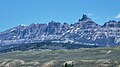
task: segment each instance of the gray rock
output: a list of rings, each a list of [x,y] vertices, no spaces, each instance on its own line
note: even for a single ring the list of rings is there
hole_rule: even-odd
[[[88,45],[92,45],[107,46],[112,46],[120,44],[120,21],[117,21],[119,22],[113,20],[105,23],[105,24],[101,26],[97,24],[89,18],[88,19],[87,15],[83,15],[82,19],[79,19],[79,21],[73,24],[70,24],[70,25],[66,23],[60,24],[62,23],[58,22],[52,21],[47,24],[34,24],[34,23],[28,26],[20,25],[11,29],[5,31],[0,33],[0,44],[3,45],[17,44],[28,43],[32,43],[46,41],[50,40],[48,41],[61,42],[66,42],[64,43],[68,42],[84,44]]]

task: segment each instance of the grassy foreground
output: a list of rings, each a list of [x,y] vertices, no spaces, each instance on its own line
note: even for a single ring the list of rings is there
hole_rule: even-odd
[[[0,67],[65,67],[66,62],[67,63],[67,67],[120,67],[120,46],[115,46],[117,47],[107,47],[101,48],[103,47],[95,48],[83,48],[71,50],[42,50],[34,51],[36,50],[23,51],[19,51],[4,53],[0,53]]]

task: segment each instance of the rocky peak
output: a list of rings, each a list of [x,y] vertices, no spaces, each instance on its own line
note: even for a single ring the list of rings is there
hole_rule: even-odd
[[[35,23],[33,23],[28,26],[30,27],[36,27],[37,24]]]
[[[52,21],[48,23],[47,32],[47,34],[51,35],[52,34],[56,34],[60,32],[60,30],[61,26],[62,26],[60,22],[56,22]]]
[[[62,28],[66,27],[70,27],[71,26],[67,23],[63,23],[63,24]]]
[[[58,26],[62,24],[59,22],[52,21],[48,23],[48,26],[54,27],[52,26]]]
[[[88,18],[88,16],[84,14],[83,14],[82,18],[78,20],[81,21],[85,21],[90,20],[92,19]]]
[[[120,23],[114,20],[111,20],[107,22],[102,26],[105,27],[120,27]]]
[[[65,32],[70,29],[70,25],[67,23],[63,23],[61,30],[62,33]]]
[[[74,24],[75,27],[84,28],[82,29],[92,28],[96,28],[100,26],[100,25],[97,24],[89,18],[88,19],[87,15],[83,14],[82,18],[81,19],[80,18],[78,22]]]

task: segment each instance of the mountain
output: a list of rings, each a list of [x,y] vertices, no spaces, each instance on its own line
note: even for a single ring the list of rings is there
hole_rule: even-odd
[[[99,25],[86,15],[83,15],[81,19],[80,19],[76,22],[73,24],[63,23],[63,24],[59,22],[52,21],[47,24],[36,24],[34,23],[28,26],[22,25],[20,25],[11,29],[5,31],[0,33],[0,44],[3,45],[20,44],[34,43],[47,42],[47,41],[59,43],[69,43],[79,44],[90,45],[107,46],[112,46],[119,45],[120,43],[120,21],[116,22],[118,21],[111,20],[107,22],[106,21],[104,25]]]

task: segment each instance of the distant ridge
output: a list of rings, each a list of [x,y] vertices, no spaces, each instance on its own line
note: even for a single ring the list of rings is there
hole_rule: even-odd
[[[28,26],[22,25],[17,26],[11,29],[9,29],[5,31],[0,33],[0,45],[5,45],[16,44],[20,44],[35,43],[39,43],[44,41],[48,41],[60,43],[69,43],[67,42],[78,44],[90,45],[107,46],[112,46],[119,45],[120,43],[120,21],[111,20],[107,22],[103,25],[102,26],[93,21],[92,19],[87,16],[88,15],[83,14],[82,18],[78,20],[78,21],[73,24],[64,23],[62,24],[59,22],[52,21],[47,24],[39,24],[34,23]]]

